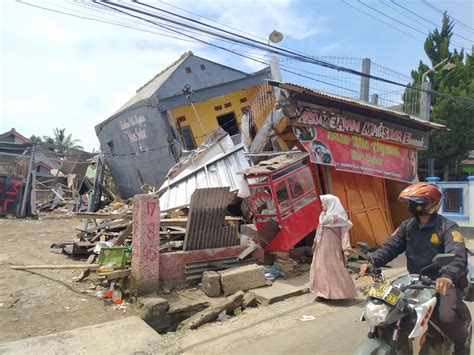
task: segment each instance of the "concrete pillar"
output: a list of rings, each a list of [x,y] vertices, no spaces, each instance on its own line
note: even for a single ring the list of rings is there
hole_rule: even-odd
[[[474,175],[473,177],[472,175],[467,177],[468,181],[469,181],[468,190],[468,206],[467,206],[470,219],[469,220],[469,225],[474,228]],[[472,232],[471,236],[474,235],[474,232]],[[466,205],[465,208],[466,210]]]
[[[133,203],[133,231],[132,254],[131,277],[131,283],[130,288],[133,295],[137,296],[157,292],[159,288],[159,236],[160,214],[159,200],[158,196],[152,195],[135,195]]]
[[[367,102],[369,101],[369,91],[370,81],[369,77],[363,76],[361,76],[360,89],[360,99]],[[368,58],[364,58],[362,62],[362,68],[361,72],[365,74],[370,75],[371,64],[371,60]]]
[[[426,81],[423,81],[421,85],[422,90],[420,94],[420,115],[421,119],[428,121],[430,121],[431,101],[430,93],[431,91],[431,86],[430,82]]]

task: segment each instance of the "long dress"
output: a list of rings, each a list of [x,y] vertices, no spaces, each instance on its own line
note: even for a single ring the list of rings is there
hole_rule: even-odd
[[[310,271],[310,290],[318,297],[322,297],[326,299],[348,299],[356,297],[356,293],[355,286],[344,264],[344,259],[343,250],[350,250],[350,242],[348,233],[342,228],[338,227],[328,227],[320,226],[317,231],[316,236],[316,245]]]

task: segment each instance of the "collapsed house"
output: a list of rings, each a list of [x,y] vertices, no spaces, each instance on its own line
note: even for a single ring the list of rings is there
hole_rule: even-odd
[[[204,141],[205,137],[216,128],[221,127],[238,143],[240,139],[239,127],[244,110],[248,108],[250,100],[258,84],[262,83],[265,78],[269,78],[269,68],[250,74],[208,60],[187,52],[175,62],[158,74],[142,87],[137,90],[136,94],[109,118],[95,127],[101,147],[116,183],[121,198],[125,199],[141,192],[140,187],[145,184],[156,187],[162,186],[168,172],[180,159],[186,151],[193,150]]]

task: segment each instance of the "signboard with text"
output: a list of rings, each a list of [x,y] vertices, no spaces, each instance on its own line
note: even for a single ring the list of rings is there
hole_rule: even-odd
[[[295,126],[302,125],[306,125],[324,128],[328,130],[351,134],[355,134],[369,138],[379,139],[401,145],[405,145],[413,147],[417,149],[427,149],[429,143],[430,131],[421,131],[391,123],[357,115],[352,115],[348,117],[330,112],[304,106],[297,106],[296,110],[297,116],[291,118],[292,122],[291,124]]]
[[[320,164],[324,164],[333,166],[338,170],[364,174],[411,183],[416,180],[416,169],[417,165],[416,154],[416,150],[409,147],[384,142],[380,140],[354,135],[330,131],[325,129],[313,127],[293,127],[293,132],[302,145],[309,152],[311,162]]]

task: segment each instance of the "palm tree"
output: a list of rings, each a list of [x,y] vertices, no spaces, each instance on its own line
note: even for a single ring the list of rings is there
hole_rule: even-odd
[[[43,136],[43,140],[47,143],[52,143],[55,147],[55,151],[60,154],[65,154],[67,150],[71,148],[83,150],[83,146],[79,145],[80,141],[79,139],[73,139],[71,134],[66,135],[65,128],[62,129],[56,128],[53,130],[54,137]]]

